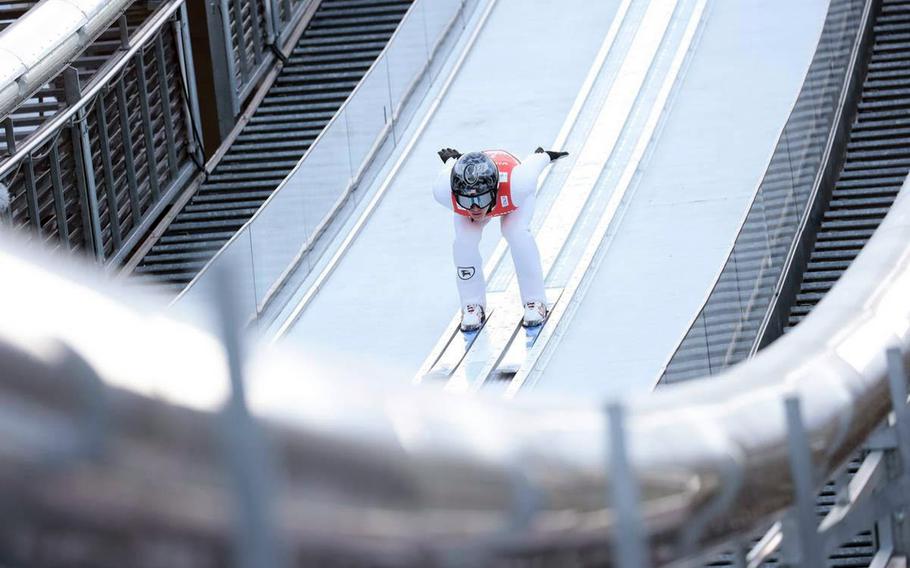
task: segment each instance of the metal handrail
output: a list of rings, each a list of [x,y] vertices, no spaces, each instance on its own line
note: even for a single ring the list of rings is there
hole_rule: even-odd
[[[9,173],[36,148],[50,139],[80,111],[84,109],[129,62],[136,53],[145,46],[166,23],[175,12],[184,4],[186,0],[169,0],[168,4],[153,15],[131,39],[129,49],[120,53],[108,68],[100,70],[83,93],[78,102],[62,111],[36,131],[5,161],[0,166],[0,178]]]
[[[73,59],[123,12],[132,0],[42,0],[0,34],[0,116],[5,116],[58,73],[61,65]],[[68,11],[70,16],[62,29],[45,29],[49,22],[59,23]],[[82,14],[80,18],[73,18],[74,13]]]
[[[824,301],[794,331],[718,380],[694,381],[610,406],[610,427],[600,404],[526,406],[448,395],[437,390],[411,389],[399,391],[367,381],[344,385],[303,372],[307,358],[284,347],[253,345],[245,362],[235,347],[223,347],[215,333],[164,317],[136,294],[78,273],[31,250],[0,249],[5,294],[0,294],[0,363],[5,397],[28,396],[9,443],[24,450],[5,454],[4,464],[12,469],[43,448],[30,428],[40,429],[47,415],[38,403],[43,393],[64,417],[86,423],[74,375],[91,378],[112,391],[104,409],[120,428],[105,430],[106,457],[58,471],[54,476],[7,476],[5,484],[21,484],[23,500],[53,514],[60,491],[41,491],[45,482],[57,488],[75,475],[83,498],[64,502],[70,519],[77,503],[90,503],[79,516],[97,515],[99,505],[115,506],[122,517],[147,526],[181,527],[193,534],[230,540],[224,500],[222,461],[207,447],[233,372],[247,374],[251,403],[284,463],[295,464],[275,488],[281,534],[297,539],[294,544],[357,549],[365,554],[395,551],[444,551],[470,544],[500,554],[608,548],[619,523],[638,516],[654,558],[662,563],[687,557],[702,545],[750,531],[794,501],[793,482],[787,448],[793,401],[801,401],[800,427],[808,444],[803,460],[818,484],[854,451],[889,413],[887,347],[898,347],[905,363],[910,357],[910,177],[881,227]],[[141,496],[109,491],[110,483],[127,481],[141,453],[154,446],[148,464],[163,464],[154,485],[143,481]],[[640,510],[604,500],[605,487],[616,489],[618,471],[641,490]],[[179,506],[184,495],[194,495],[192,516]],[[620,453],[608,440],[625,439],[628,450]],[[228,297],[219,306],[220,310],[237,309]],[[52,316],[35,318],[35,306]],[[85,321],[97,324],[86,334]]]

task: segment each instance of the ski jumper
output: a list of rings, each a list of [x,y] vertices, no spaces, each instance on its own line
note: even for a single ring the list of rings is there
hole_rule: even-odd
[[[533,153],[506,172],[499,162],[506,159],[488,151],[500,169],[500,184],[496,205],[491,212],[499,216],[501,233],[509,244],[523,303],[531,301],[546,302],[540,255],[533,236],[530,231],[530,223],[533,216],[538,177],[551,160],[546,153]],[[436,178],[433,188],[435,200],[453,212],[455,237],[453,244],[453,254],[456,273],[456,282],[462,306],[473,304],[486,305],[486,286],[479,246],[484,227],[490,222],[490,215],[480,222],[475,222],[465,215],[453,201],[450,182],[451,170],[457,160],[449,159]],[[510,203],[504,204],[501,198],[506,193]],[[506,183],[505,193],[501,193]]]

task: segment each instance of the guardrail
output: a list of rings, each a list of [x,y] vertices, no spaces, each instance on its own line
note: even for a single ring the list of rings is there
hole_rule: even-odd
[[[382,153],[388,154],[397,143],[397,134],[403,127],[403,119],[410,118],[402,111],[409,100],[429,88],[430,80],[426,80],[441,44],[469,2],[461,0],[416,0],[405,16],[387,45],[358,85],[293,170],[248,223],[232,238],[174,301],[203,294],[221,265],[241,266],[238,276],[243,292],[239,299],[246,317],[258,316],[311,249],[318,238],[357,188],[368,166]]]
[[[216,74],[214,78],[219,94],[228,94],[232,119],[236,119],[241,113],[245,101],[259,84],[276,59],[284,59],[279,50],[308,9],[314,9],[319,0],[218,0],[210,3],[209,34],[214,55],[220,46],[222,60],[215,63]],[[229,130],[234,121],[225,121],[223,128]]]
[[[341,384],[301,370],[307,363],[287,346],[247,343],[241,338],[242,308],[229,290],[237,281],[224,271],[217,282],[217,333],[169,319],[144,298],[66,267],[66,262],[6,244],[1,249],[0,387],[8,407],[0,416],[17,424],[6,432],[0,467],[0,495],[16,495],[16,504],[0,529],[0,541],[11,542],[16,530],[52,531],[94,546],[57,548],[115,555],[118,565],[137,550],[119,545],[139,528],[151,551],[197,549],[222,560],[240,545],[285,543],[289,557],[310,559],[315,566],[352,558],[371,564],[427,566],[466,557],[488,566],[517,557],[575,561],[589,553],[600,565],[613,554],[621,567],[678,562],[708,545],[751,532],[794,503],[802,559],[817,567],[822,552],[850,538],[854,529],[877,516],[899,521],[910,499],[910,441],[906,367],[910,351],[910,177],[883,224],[824,301],[791,333],[717,380],[691,381],[603,408],[598,401],[559,406],[451,396],[437,389],[413,389],[404,377],[400,390],[363,380]],[[837,512],[818,528],[812,494],[884,422],[896,426],[871,444],[884,451],[860,467],[863,477],[842,490]],[[760,560],[776,547],[773,530],[751,558]],[[882,468],[887,447],[902,448],[896,467]],[[232,531],[231,519],[247,530]]]
[[[670,383],[716,373],[754,353],[754,347],[769,308],[776,295],[793,247],[821,184],[837,166],[831,151],[841,122],[844,98],[851,95],[866,41],[871,34],[873,0],[833,0],[803,86],[779,138],[763,179],[743,220],[728,257],[704,303],[664,368],[659,383]]]
[[[68,61],[72,61],[95,37],[106,29],[126,8],[133,0],[42,0],[0,35],[0,118],[5,116],[53,78]]]
[[[12,122],[5,122],[6,142],[13,155],[0,164],[0,180],[10,196],[7,216],[13,226],[28,227],[42,237],[67,249],[85,249],[100,262],[117,263],[129,252],[179,189],[201,169],[201,154],[197,143],[198,111],[183,0],[172,0],[160,6],[131,38],[126,35],[126,19],[121,17],[120,24],[124,38],[120,51],[103,66],[83,89],[73,68],[63,71],[67,107],[22,142],[15,139]]]

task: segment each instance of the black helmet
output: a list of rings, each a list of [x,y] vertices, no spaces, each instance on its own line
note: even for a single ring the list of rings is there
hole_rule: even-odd
[[[471,152],[461,156],[453,167],[451,173],[451,189],[459,205],[467,210],[473,205],[490,210],[494,206],[499,185],[499,173],[498,168],[493,160],[482,152]]]

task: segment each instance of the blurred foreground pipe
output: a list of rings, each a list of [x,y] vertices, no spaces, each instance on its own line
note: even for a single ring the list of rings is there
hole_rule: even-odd
[[[607,549],[615,518],[607,500],[610,459],[603,405],[593,402],[551,407],[450,396],[432,389],[379,390],[368,382],[328,383],[315,376],[300,376],[301,363],[293,351],[250,342],[245,368],[250,406],[264,428],[278,471],[276,525],[293,560],[366,557],[395,564],[428,565],[469,549],[479,556]],[[212,332],[163,315],[155,302],[126,292],[57,260],[34,262],[40,255],[7,240],[0,249],[0,418],[6,427],[0,442],[0,495],[16,515],[0,529],[2,542],[17,542],[15,532],[62,526],[103,541],[105,535],[192,549],[195,554],[228,555],[231,547],[230,488],[214,431],[229,385],[225,351]],[[746,531],[793,502],[786,434],[785,398],[798,396],[815,472],[828,474],[855,450],[889,410],[885,347],[897,346],[906,362],[910,348],[910,193],[906,182],[891,212],[852,267],[807,320],[754,359],[717,377],[663,389],[648,397],[623,402],[628,459],[640,490],[650,553],[660,563],[681,558],[702,546]],[[132,554],[131,565],[144,565],[140,555]]]

